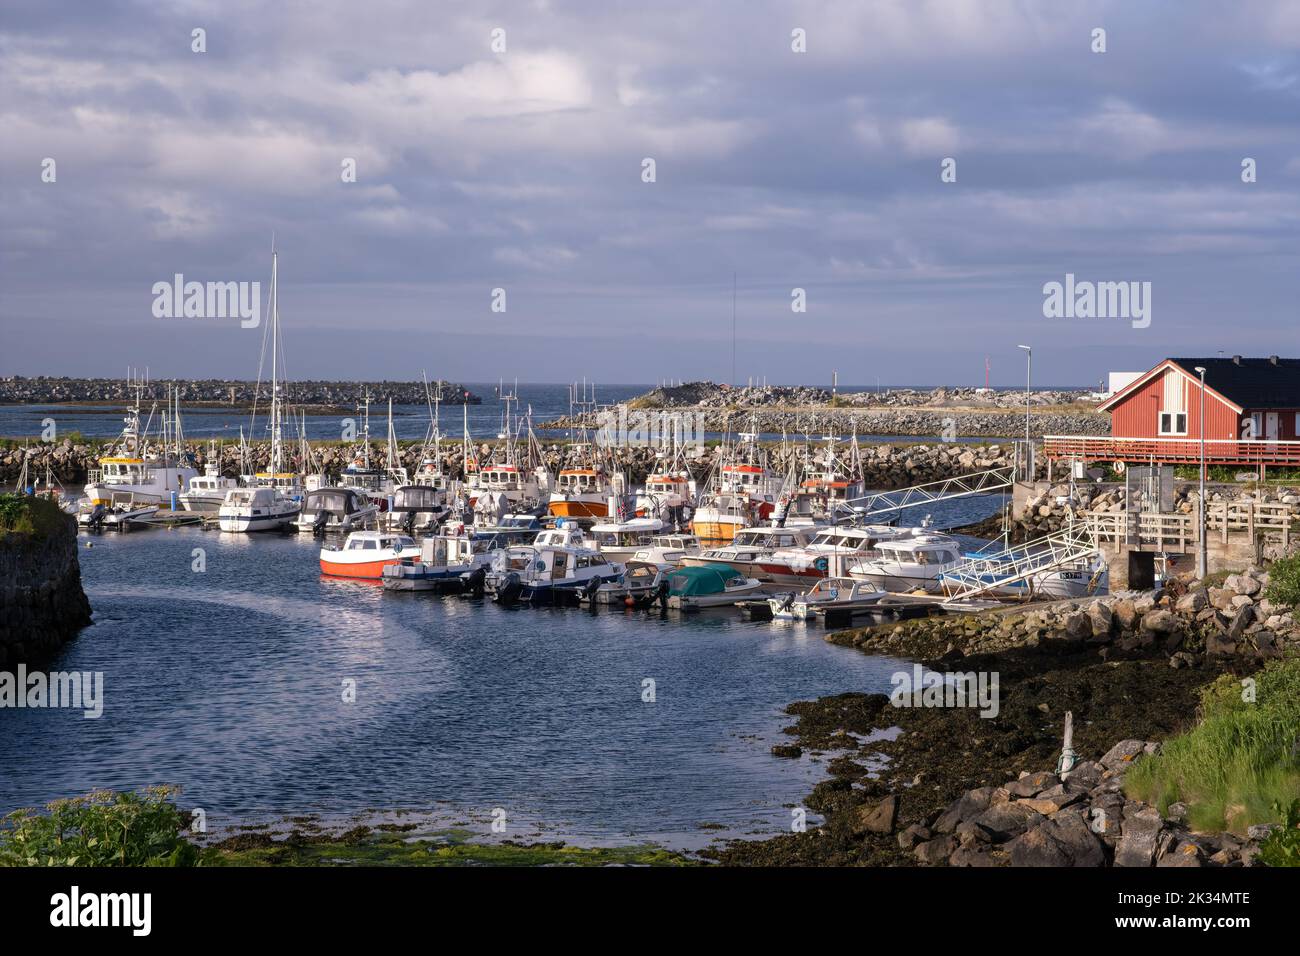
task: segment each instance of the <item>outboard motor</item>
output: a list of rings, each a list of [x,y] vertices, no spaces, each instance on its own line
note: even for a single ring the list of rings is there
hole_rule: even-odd
[[[102,530],[103,522],[108,509],[101,503],[97,503],[94,507],[88,520],[88,526],[90,530],[98,532]]]
[[[479,599],[484,595],[487,572],[486,566],[480,565],[467,574],[461,577],[464,591]]]
[[[583,593],[587,600],[594,605],[595,601],[595,597],[602,583],[599,577],[592,576],[583,586]]]
[[[794,603],[795,597],[794,591],[786,594],[780,606],[781,611],[788,611]]]
[[[323,509],[317,513],[312,524],[312,533],[314,537],[319,538],[324,536],[328,524],[329,512]]]
[[[669,581],[665,578],[659,582],[656,592],[655,597],[661,609],[665,611],[668,609],[668,603],[670,588]]]
[[[413,534],[414,530],[415,516],[415,512],[408,510],[405,514],[400,523],[402,530],[409,534]]]
[[[506,577],[497,591],[495,602],[502,604],[513,604],[518,600],[523,588],[522,581],[517,573],[511,572]]]

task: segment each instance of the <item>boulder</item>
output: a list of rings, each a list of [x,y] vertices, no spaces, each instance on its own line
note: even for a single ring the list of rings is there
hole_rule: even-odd
[[[896,827],[900,798],[896,795],[891,794],[873,806],[860,808],[858,821],[860,829],[867,832],[882,834],[893,833]]]
[[[1166,609],[1157,609],[1146,613],[1141,620],[1141,627],[1143,631],[1154,633],[1168,633],[1174,631],[1180,623],[1173,613]]]
[[[1058,784],[1059,780],[1056,774],[1048,771],[1040,771],[1027,774],[1003,786],[1011,796],[1021,798],[1033,796]]]
[[[1149,867],[1153,864],[1163,823],[1159,813],[1154,807],[1135,804],[1126,805],[1123,812],[1120,837],[1116,846],[1114,865],[1128,867]]]
[[[984,787],[969,791],[955,801],[938,817],[933,826],[934,831],[941,834],[952,833],[958,823],[973,819],[989,808],[994,792],[993,787]]]
[[[1102,601],[1096,601],[1089,608],[1087,613],[1092,629],[1092,633],[1095,638],[1109,637],[1114,623],[1114,613],[1108,604]]]
[[[920,863],[932,865],[946,861],[956,848],[956,842],[952,836],[946,835],[917,845],[913,851],[915,857]]]
[[[1180,613],[1189,613],[1194,614],[1205,608],[1209,602],[1209,597],[1204,589],[1197,589],[1186,594],[1176,602],[1175,609]]]
[[[1100,763],[1105,769],[1113,771],[1123,771],[1137,757],[1143,754],[1147,746],[1146,742],[1134,739],[1130,739],[1118,742],[1101,758]]]
[[[973,823],[987,834],[990,840],[999,843],[1005,842],[1042,823],[1044,817],[1024,800],[992,806],[973,819]]]
[[[900,848],[904,850],[913,849],[917,844],[931,840],[934,835],[931,830],[919,824],[912,824],[899,833],[897,837]]]
[[[1044,827],[1038,827],[1019,836],[1006,845],[1011,865],[1018,867],[1062,867],[1070,865],[1070,860],[1063,848],[1047,835]]]

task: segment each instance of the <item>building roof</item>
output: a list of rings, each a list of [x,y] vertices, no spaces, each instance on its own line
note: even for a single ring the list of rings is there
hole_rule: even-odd
[[[1205,385],[1245,409],[1276,408],[1300,408],[1300,359],[1278,358],[1275,365],[1271,358],[1173,358],[1169,360],[1179,366],[1193,378],[1200,379],[1194,368],[1200,366],[1206,368]]]

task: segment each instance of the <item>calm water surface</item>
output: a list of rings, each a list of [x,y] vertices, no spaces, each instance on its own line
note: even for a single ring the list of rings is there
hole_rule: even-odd
[[[573,609],[513,610],[455,597],[385,593],[375,586],[321,577],[316,546],[305,538],[231,535],[187,529],[98,536],[81,553],[83,576],[96,619],[50,668],[104,672],[105,708],[97,721],[68,710],[0,710],[0,812],[102,787],[129,788],[163,782],[181,785],[184,805],[204,807],[213,826],[309,812],[342,815],[377,809],[414,808],[486,825],[494,807],[543,831],[597,842],[635,837],[684,846],[713,838],[698,825],[719,822],[732,832],[763,834],[789,829],[790,812],[823,773],[816,762],[773,759],[768,750],[792,719],[780,712],[787,703],[831,692],[885,690],[898,663],[825,644],[821,630],[799,625],[745,622],[728,610],[690,616]],[[356,680],[356,703],[342,702],[343,680]],[[642,702],[642,681],[655,680],[656,702]],[[207,571],[193,572],[194,548],[205,549]]]

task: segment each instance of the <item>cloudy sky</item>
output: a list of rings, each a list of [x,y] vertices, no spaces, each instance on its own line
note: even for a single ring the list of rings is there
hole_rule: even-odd
[[[1023,381],[1022,343],[1034,345],[1037,382],[1091,384],[1110,370],[1146,368],[1165,355],[1300,353],[1300,2],[1000,2],[993,0],[622,2],[376,0],[332,2],[58,0],[7,8],[0,25],[0,374],[121,374],[128,364],[148,365],[155,376],[255,375],[262,336],[228,319],[156,319],[151,286],[180,272],[190,281],[268,281],[272,235],[280,254],[281,310],[291,377],[487,379],[641,381],[732,377],[732,285],[737,284],[736,377],[785,382],[900,383],[982,383],[987,355],[995,384]],[[1151,325],[1120,319],[1043,317],[1043,285],[1072,273],[1080,280],[1151,282]],[[807,312],[791,311],[793,288],[806,289]],[[943,159],[956,160],[956,182],[940,181]],[[493,288],[506,290],[506,312],[491,311]],[[1245,157],[1256,161],[1257,182],[1242,183]],[[192,52],[194,28],[206,31],[206,53]],[[1094,28],[1105,29],[1106,53],[1092,52]],[[341,181],[346,158],[356,160],[357,182]],[[792,51],[793,30],[806,31],[806,53]],[[643,182],[643,159],[655,159],[655,182]],[[55,159],[55,182],[41,180],[45,159]],[[505,52],[493,51],[493,30],[504,30]]]

